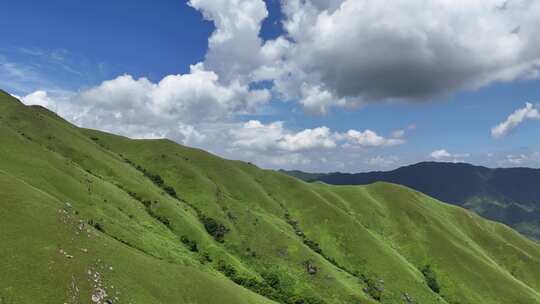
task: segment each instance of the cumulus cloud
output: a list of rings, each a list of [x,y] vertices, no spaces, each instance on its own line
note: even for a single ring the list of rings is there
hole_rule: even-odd
[[[54,100],[49,97],[47,92],[42,90],[39,90],[34,92],[23,97],[13,96],[15,97],[22,101],[24,104],[29,105],[37,105],[45,107],[54,110],[55,106],[55,104]]]
[[[338,143],[343,143],[343,148],[356,147],[368,148],[393,146],[402,144],[406,141],[404,139],[386,138],[370,130],[360,131],[354,130],[350,130],[345,133],[333,132],[327,127],[324,126],[312,129],[307,129],[297,132],[293,132],[283,127],[283,122],[275,122],[268,124],[264,124],[259,121],[253,120],[246,123],[240,128],[231,130],[230,133],[234,139],[233,146],[250,149],[276,151],[288,151],[292,152],[331,149],[338,147]]]
[[[188,4],[202,13],[204,18],[214,23],[215,30],[208,41],[209,45],[205,60],[206,66],[220,75],[225,82],[240,80],[246,82],[274,79],[282,72],[279,63],[289,48],[290,42],[282,36],[278,38],[264,42],[259,36],[263,19],[267,19],[268,13],[264,0],[189,0]]]
[[[510,81],[521,78],[536,78],[540,73],[540,41],[535,29],[540,27],[540,2],[526,0],[444,1],[397,0],[390,5],[374,0],[298,0],[282,1],[284,35],[264,42],[259,36],[262,22],[269,15],[263,0],[240,0],[228,1],[190,0],[188,4],[201,12],[206,19],[214,22],[215,30],[209,40],[209,49],[204,63],[226,82],[237,80],[243,82],[272,81],[274,90],[281,98],[296,101],[309,112],[325,114],[333,107],[356,107],[365,103],[392,100],[422,101],[436,95],[477,88],[499,81]]]
[[[79,94],[79,99],[84,104],[102,109],[115,110],[130,110],[145,111],[149,113],[169,117],[181,117],[183,122],[204,121],[216,120],[232,113],[244,113],[255,110],[257,106],[266,103],[270,98],[270,93],[265,90],[251,90],[238,82],[234,82],[228,85],[224,85],[219,82],[219,77],[215,72],[206,70],[203,64],[191,65],[191,72],[183,75],[169,75],[165,77],[158,83],[152,83],[147,78],[134,79],[129,75],[120,76],[115,79],[107,81],[96,87]]]
[[[505,136],[514,129],[527,120],[540,120],[540,112],[534,105],[530,103],[526,103],[525,107],[518,109],[507,117],[507,119],[491,129],[491,133],[492,137],[496,138],[500,138]]]
[[[417,1],[403,0],[393,1],[391,5],[376,0],[311,0],[283,1],[283,10],[286,16],[284,27],[293,42],[287,57],[288,71],[334,98],[335,105],[342,105],[344,98],[360,98],[366,102],[392,99],[423,100],[434,95],[480,87],[498,81],[509,81],[517,78],[537,76],[540,63],[540,40],[535,30],[540,27],[540,2],[527,0],[453,1]],[[295,76],[286,75],[289,80]]]
[[[267,17],[268,13],[265,5],[263,1],[259,0],[252,1],[248,0],[190,0],[188,4],[202,13],[205,19],[213,21],[216,29],[209,39],[209,50],[206,56],[206,62],[210,68],[222,75],[226,80],[236,79],[241,76],[248,74],[254,69],[261,64],[259,54],[262,42],[258,35],[259,33],[262,20]]]
[[[296,131],[286,128],[284,122],[279,121],[268,123],[263,123],[257,120],[252,120],[242,124],[230,125],[228,133],[228,153],[246,160],[252,160],[263,166],[286,168],[303,168],[319,170],[323,168],[343,168],[347,164],[353,166],[366,165],[370,167],[388,167],[396,164],[399,158],[392,156],[387,157],[377,156],[369,156],[370,151],[377,151],[381,148],[393,146],[405,143],[405,139],[386,138],[370,130],[361,131],[351,130],[344,132],[334,131],[325,126],[300,130]]]
[[[432,152],[430,155],[433,158],[438,160],[441,159],[448,158],[452,156],[449,152],[444,149],[440,149],[442,150],[437,150]]]
[[[247,122],[241,127],[230,132],[234,140],[232,144],[235,147],[259,150],[277,150],[294,152],[319,149],[328,149],[336,147],[335,137],[327,127],[320,127],[312,129],[306,129],[299,132],[292,132],[284,128],[283,122],[274,122],[266,125],[257,120],[252,120]]]
[[[190,73],[181,75],[168,75],[156,84],[145,78],[134,79],[131,75],[123,75],[111,80],[105,81],[99,85],[66,98],[54,100],[44,91],[37,91],[21,98],[27,104],[39,104],[55,110],[61,115],[80,126],[99,129],[139,138],[155,138],[168,137],[184,143],[197,143],[207,138],[194,127],[206,123],[230,121],[238,114],[255,113],[260,106],[266,104],[270,99],[270,93],[266,90],[252,90],[236,81],[226,85],[219,82],[219,77],[215,72],[206,70],[203,64],[198,64],[191,67]]]
[[[348,142],[353,145],[357,145],[363,147],[375,147],[394,146],[402,144],[406,142],[402,139],[396,138],[386,138],[379,135],[373,131],[369,130],[361,131],[354,130],[350,130],[345,134],[341,136],[346,138]]]
[[[459,154],[453,154],[449,152],[445,149],[439,149],[441,150],[436,150],[430,153],[430,157],[438,161],[444,160],[446,161],[459,162],[463,162],[463,159],[466,158],[470,157],[470,154],[465,153]]]

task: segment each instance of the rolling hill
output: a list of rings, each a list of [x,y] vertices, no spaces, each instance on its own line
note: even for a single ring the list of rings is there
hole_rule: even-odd
[[[533,239],[540,241],[540,169],[524,168],[502,168],[494,169],[462,163],[424,162],[385,172],[372,172],[352,174],[344,173],[315,174],[298,171],[284,171],[284,172],[308,182],[319,181],[336,185],[365,185],[381,181],[399,184],[415,189],[442,201],[454,204],[471,210],[484,217],[504,223]]]
[[[260,169],[248,163],[225,160],[200,150],[181,146],[169,140],[138,140],[76,127],[44,108],[24,105],[10,95],[0,92],[0,293],[0,303],[202,303],[292,303],[297,304],[330,303],[510,303],[523,304],[540,303],[540,246],[504,225],[486,220],[464,209],[443,203],[410,188],[382,182],[364,186],[334,186],[322,183],[307,183],[279,172]]]

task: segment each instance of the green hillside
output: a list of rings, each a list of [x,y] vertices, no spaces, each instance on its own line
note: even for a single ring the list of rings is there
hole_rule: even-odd
[[[27,107],[7,94],[0,94],[0,303],[297,303],[484,303],[540,303],[540,245],[528,240],[504,225],[485,220],[466,210],[442,203],[411,189],[387,183],[378,183],[366,186],[332,186],[320,183],[309,184],[279,172],[264,170],[243,162],[225,160],[200,150],[184,147],[168,140],[135,140],[92,130],[79,129],[42,107]]]
[[[280,171],[309,182],[319,181],[335,185],[365,185],[377,182],[388,182],[407,186],[442,201],[463,207],[489,219],[504,223],[515,229],[531,239],[540,241],[540,177],[540,169],[526,168],[500,168],[494,169],[462,163],[430,162],[423,162],[402,167],[390,171],[380,171],[360,173],[343,173],[337,172],[324,174],[310,173],[299,171]]]

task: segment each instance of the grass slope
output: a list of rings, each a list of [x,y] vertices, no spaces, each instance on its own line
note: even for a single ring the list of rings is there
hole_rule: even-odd
[[[135,140],[91,130],[79,129],[41,107],[27,107],[8,95],[0,93],[0,258],[0,303],[89,303],[92,297],[101,303],[230,303],[540,303],[540,247],[503,225],[488,221],[460,208],[444,204],[405,187],[384,183],[362,186],[331,186],[320,183],[309,184],[277,172],[264,170],[242,162],[224,160],[200,150],[184,147],[167,140]]]
[[[417,164],[406,166],[390,171],[378,171],[352,174],[339,172],[323,174],[309,173],[298,171],[281,171],[306,181],[321,181],[329,184],[340,185],[364,185],[381,181],[399,184],[415,189],[440,200],[460,206],[473,211],[481,216],[507,224],[530,238],[540,241],[540,186],[540,169],[524,168],[500,168],[494,169],[462,163],[428,162],[422,162]]]

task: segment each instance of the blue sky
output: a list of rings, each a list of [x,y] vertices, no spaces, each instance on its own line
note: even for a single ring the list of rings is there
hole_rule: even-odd
[[[77,124],[135,137],[169,137],[183,144],[204,148],[225,157],[252,161],[263,167],[327,171],[385,170],[424,160],[461,161],[490,166],[540,166],[540,117],[537,104],[540,100],[540,43],[534,34],[540,19],[538,4],[508,6],[508,12],[494,12],[501,1],[487,1],[482,4],[450,4],[443,10],[435,5],[424,10],[432,10],[439,23],[456,29],[452,33],[413,13],[421,1],[399,1],[393,6],[382,7],[375,1],[367,1],[361,6],[351,0],[277,1],[246,0],[230,1],[97,1],[87,2],[60,0],[40,2],[20,0],[9,4],[0,13],[0,88],[20,97],[25,103],[44,105]],[[500,134],[493,134],[492,129],[506,121]],[[476,21],[480,15],[488,25],[480,28]],[[454,27],[456,13],[465,19]],[[522,108],[523,115],[509,116]],[[394,20],[374,25],[381,20]]]

